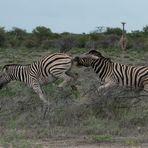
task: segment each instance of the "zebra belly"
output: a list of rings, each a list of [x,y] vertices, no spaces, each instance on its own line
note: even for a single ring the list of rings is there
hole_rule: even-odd
[[[50,75],[47,76],[49,77],[40,77],[39,79],[39,83],[42,85],[46,85],[46,84],[54,82],[56,79],[57,78],[53,77],[54,76],[50,74]]]

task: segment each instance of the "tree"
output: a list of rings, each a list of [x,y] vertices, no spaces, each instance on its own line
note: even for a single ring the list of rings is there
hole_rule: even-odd
[[[75,38],[71,35],[67,35],[65,36],[66,35],[62,36],[63,37],[58,40],[58,44],[60,51],[61,52],[65,52],[69,51],[73,46],[74,48],[74,46],[76,42]]]
[[[105,31],[105,27],[103,26],[97,26],[99,27],[95,27],[97,28],[96,32],[99,33],[103,33]]]
[[[136,30],[132,31],[129,35],[130,36],[133,38],[134,36],[134,38],[141,37],[143,36],[143,32],[138,30]]]
[[[6,36],[5,32],[4,27],[0,27],[0,47],[4,46],[5,44]]]
[[[144,26],[146,27],[143,27],[143,31],[144,35],[148,35],[148,26]]]
[[[20,29],[22,28],[14,27],[13,26],[12,30],[8,31],[6,35],[7,35],[7,45],[11,46],[12,47],[17,47],[22,46],[26,38],[27,34],[26,30]]]
[[[50,38],[52,34],[51,29],[47,28],[43,26],[37,26],[32,32],[35,37],[40,41],[42,41]]]
[[[118,28],[119,27],[115,28],[107,27],[105,33],[107,34],[111,34],[122,35],[122,29]]]
[[[15,39],[23,40],[27,33],[26,30],[20,29],[22,28],[15,27],[14,26],[10,32],[9,30],[9,34],[13,36],[14,36]]]

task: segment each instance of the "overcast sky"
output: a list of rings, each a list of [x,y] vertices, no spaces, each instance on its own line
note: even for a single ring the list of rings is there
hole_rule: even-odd
[[[125,28],[128,32],[132,30],[141,30],[144,26],[148,25],[148,0],[0,0],[0,26],[8,30],[12,29],[12,27],[17,27],[28,30],[29,32],[37,26],[44,26],[50,28],[54,32],[61,33],[61,32],[84,33],[82,32],[88,33],[94,30],[99,26],[116,27],[121,27],[121,22],[124,21],[127,23]]]

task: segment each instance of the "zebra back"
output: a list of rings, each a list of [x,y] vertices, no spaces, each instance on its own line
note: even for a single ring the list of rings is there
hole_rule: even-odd
[[[141,89],[144,85],[144,81],[147,81],[148,83],[148,67],[144,66],[134,66],[126,65],[118,63],[114,63],[113,70],[115,76],[118,83],[122,85],[122,86],[126,86],[138,88],[141,87]]]
[[[26,65],[18,64],[7,64],[3,66],[2,70],[5,71],[6,70],[7,71],[9,67],[14,66],[14,67],[17,66],[15,67],[22,66],[29,66],[31,64],[24,64]]]

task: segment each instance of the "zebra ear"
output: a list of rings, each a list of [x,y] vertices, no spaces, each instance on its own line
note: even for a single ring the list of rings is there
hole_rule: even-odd
[[[3,71],[4,72],[8,70],[8,65],[4,65],[2,69]]]
[[[99,52],[95,50],[91,50],[87,53],[90,54],[94,55],[98,57],[102,57],[102,54]]]

